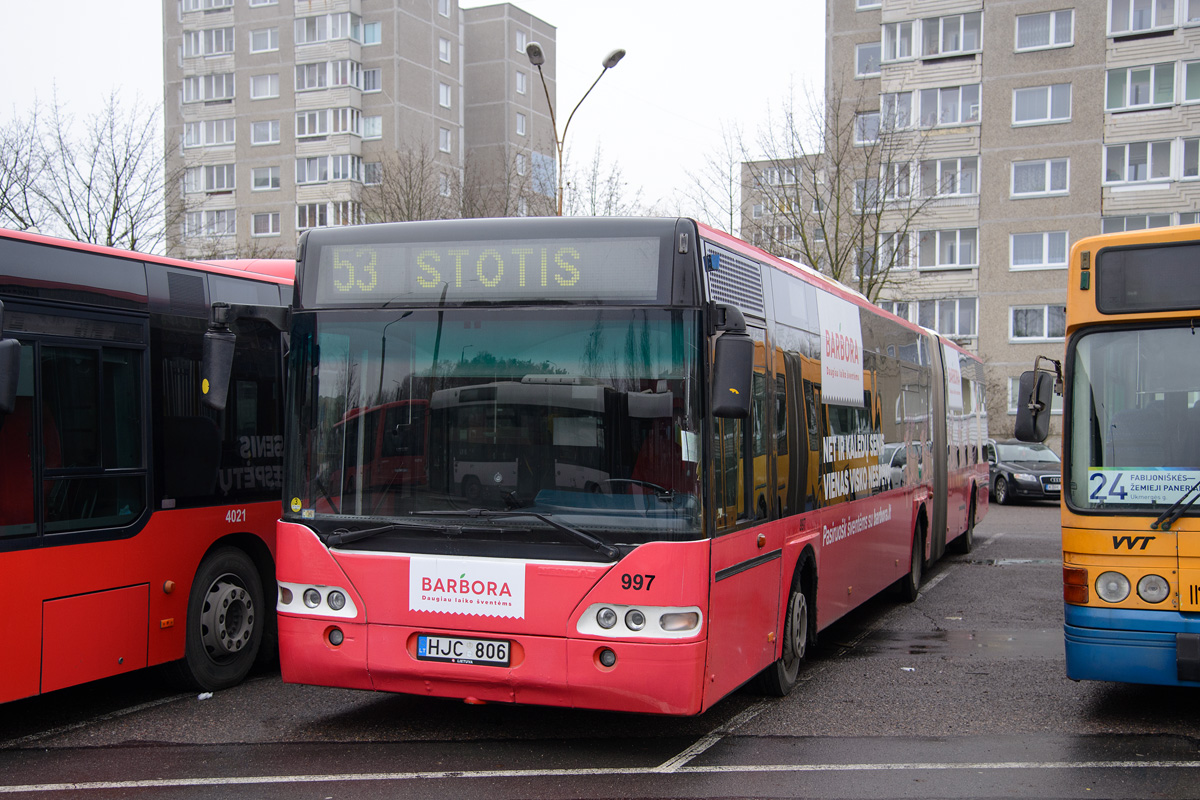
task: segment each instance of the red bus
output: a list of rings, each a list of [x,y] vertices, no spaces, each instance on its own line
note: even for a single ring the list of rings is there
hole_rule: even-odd
[[[457,698],[684,715],[702,712],[751,678],[776,695],[794,688],[802,658],[821,630],[890,585],[914,599],[924,567],[951,546],[966,550],[987,506],[983,367],[978,359],[931,332],[890,315],[840,285],[689,219],[549,219],[418,222],[312,230],[301,239],[295,302],[291,309],[284,510],[277,537],[280,655],[284,681]],[[429,452],[426,481],[367,482],[372,451],[340,430],[355,411],[403,401],[428,404]],[[257,313],[233,306],[213,310],[211,375],[220,386],[220,321]],[[338,471],[365,476],[353,486],[327,480]]]
[[[200,344],[212,301],[278,306],[289,299],[295,264],[280,260],[208,266],[0,229],[0,361],[0,566],[9,596],[0,624],[5,656],[0,661],[0,703],[169,661],[189,685],[212,691],[241,681],[261,654],[273,653],[274,546],[282,481],[282,356],[280,332],[266,323],[248,322],[239,333],[229,408],[218,414],[199,402]]]

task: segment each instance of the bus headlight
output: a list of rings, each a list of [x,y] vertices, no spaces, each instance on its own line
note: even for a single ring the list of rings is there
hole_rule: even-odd
[[[304,591],[303,596],[304,604],[310,608],[316,608],[321,604],[321,593],[312,587]]]
[[[1170,592],[1170,587],[1167,581],[1159,575],[1150,574],[1140,579],[1137,585],[1138,596],[1145,602],[1157,604],[1165,600]]]
[[[630,630],[639,631],[645,627],[646,619],[642,611],[638,609],[631,609],[626,613],[625,620],[626,625]]]
[[[334,590],[329,593],[327,597],[327,602],[330,608],[335,611],[339,611],[346,606],[346,597],[342,592]]]
[[[697,636],[703,624],[703,614],[697,606],[678,607],[597,603],[585,608],[576,625],[577,632],[586,636],[613,638],[658,639],[685,639]]]
[[[346,588],[315,585],[306,585],[280,581],[276,608],[278,612],[308,616],[334,617],[344,619],[355,619],[358,615],[357,605]]]
[[[1127,577],[1117,572],[1109,571],[1101,574],[1096,580],[1096,590],[1099,597],[1107,603],[1118,603],[1128,598],[1131,588],[1131,584]]]
[[[671,613],[663,614],[660,618],[660,627],[665,631],[688,631],[693,630],[699,626],[700,620],[700,615],[696,612],[686,612],[682,613]]]
[[[599,610],[596,615],[597,624],[602,628],[607,630],[612,628],[616,625],[618,618],[616,613],[612,608],[604,607]]]

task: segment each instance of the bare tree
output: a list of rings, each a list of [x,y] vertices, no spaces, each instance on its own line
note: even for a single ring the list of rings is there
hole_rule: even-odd
[[[474,153],[467,155],[462,173],[462,180],[455,194],[458,199],[460,215],[465,218],[528,216],[547,216],[555,213],[552,183],[548,194],[538,172],[538,162],[533,152],[511,150],[507,148],[485,155]]]
[[[0,222],[3,226],[19,230],[37,230],[45,219],[45,210],[37,193],[38,165],[41,159],[40,142],[37,134],[39,110],[36,104],[24,117],[14,115],[0,129]]]
[[[569,160],[564,166],[565,190],[566,194],[564,216],[630,216],[639,213],[641,202],[641,188],[631,189],[624,176],[618,163],[605,163],[601,148],[598,144],[588,165],[582,172],[573,174]]]
[[[779,256],[798,258],[875,301],[892,279],[892,268],[909,263],[914,226],[930,198],[919,193],[916,171],[924,137],[913,129],[909,110],[879,107],[878,95],[844,102],[840,91],[832,90],[828,103],[809,91],[802,109],[789,101],[781,113],[772,115],[759,139],[759,148],[767,157],[746,163],[747,193],[759,201],[751,231],[742,232]]]
[[[43,146],[38,193],[45,206],[51,227],[76,240],[146,252],[160,248],[164,240],[163,189],[164,154],[161,146],[160,109],[137,102],[127,106],[115,91],[108,97],[103,108],[86,120],[83,133],[77,137],[73,118],[55,101],[50,114],[48,139]]]
[[[746,161],[740,129],[722,122],[720,149],[706,156],[699,170],[689,176],[692,181],[689,197],[702,221],[732,233],[738,233],[741,212],[742,164]]]
[[[459,217],[455,191],[458,180],[424,143],[410,146],[384,156],[380,163],[377,182],[364,186],[360,194],[364,217],[369,222],[426,220]]]

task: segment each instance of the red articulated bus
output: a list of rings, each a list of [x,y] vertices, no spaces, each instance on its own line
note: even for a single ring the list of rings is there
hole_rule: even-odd
[[[231,262],[225,265],[192,263],[0,229],[0,568],[9,596],[0,624],[5,656],[0,661],[0,703],[172,661],[187,684],[212,691],[241,681],[258,658],[274,653],[274,549],[282,480],[282,341],[276,327],[249,321],[239,332],[228,408],[220,414],[200,403],[201,340],[213,300],[276,307],[290,298],[294,264],[288,261]]]
[[[421,222],[311,230],[300,241],[295,302],[291,308],[283,515],[277,536],[280,656],[284,681],[468,699],[681,715],[701,713],[751,678],[777,696],[790,692],[817,632],[889,586],[915,599],[924,567],[951,546],[965,551],[987,503],[983,364],[936,334],[893,316],[826,278],[689,219],[554,218]],[[422,425],[383,422],[382,436],[428,444],[424,479],[380,480],[379,436],[347,436],[346,420],[387,408],[422,411]],[[262,313],[232,306],[215,310],[210,344],[233,340],[218,323]],[[203,368],[220,385],[219,357]]]

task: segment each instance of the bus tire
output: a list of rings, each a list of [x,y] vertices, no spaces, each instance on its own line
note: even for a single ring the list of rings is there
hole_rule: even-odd
[[[958,537],[950,542],[947,548],[951,553],[962,555],[969,554],[973,548],[973,534],[976,521],[976,508],[974,498],[974,491],[972,491],[972,499],[969,510],[966,530]]]
[[[784,624],[781,657],[759,673],[756,680],[759,689],[765,694],[778,697],[786,696],[796,685],[801,664],[806,657],[813,621],[813,612],[809,597],[810,589],[802,574],[805,564],[801,563],[789,594]]]
[[[900,581],[898,586],[901,599],[906,602],[912,602],[917,599],[923,577],[924,559],[924,544],[925,530],[923,522],[919,522],[914,531],[910,561],[910,570]]]
[[[208,554],[203,560],[194,579],[189,597],[185,636],[185,657],[174,664],[176,674],[182,683],[192,688],[207,691],[226,689],[243,681],[255,664],[262,642],[267,613],[260,576],[251,558],[242,550],[232,547],[221,547]]]

